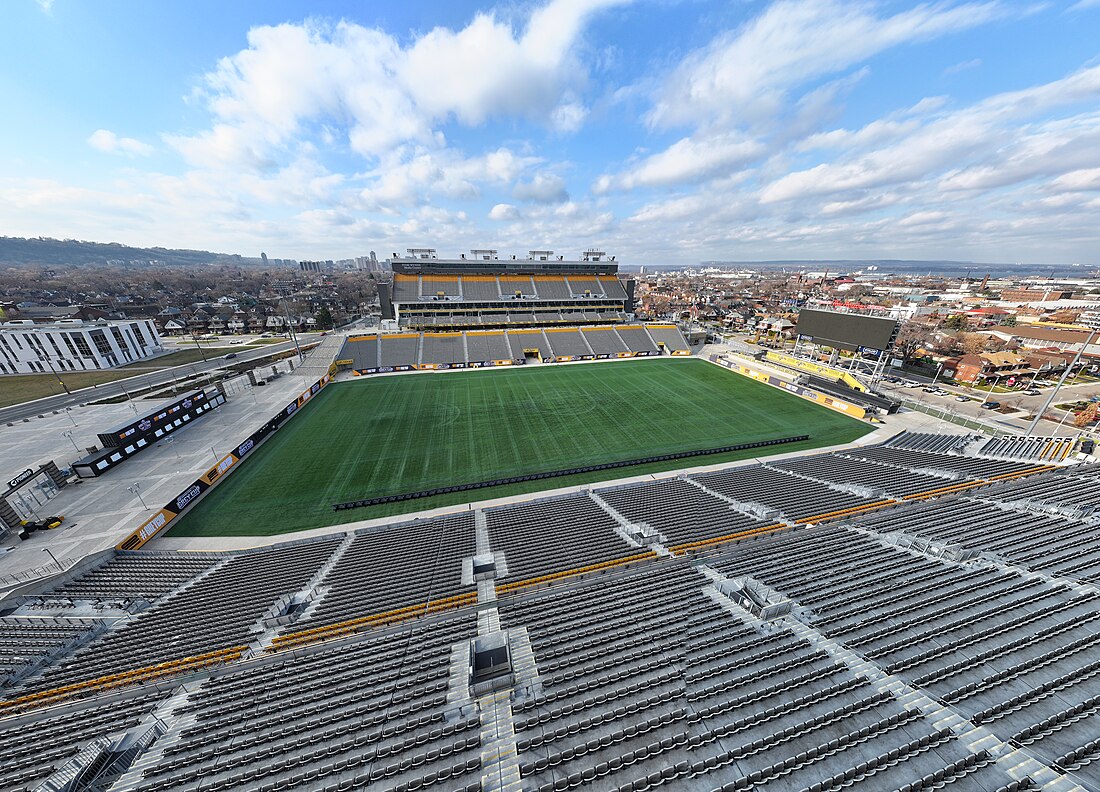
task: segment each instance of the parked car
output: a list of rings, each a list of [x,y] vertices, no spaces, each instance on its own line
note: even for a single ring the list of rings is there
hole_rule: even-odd
[[[983,409],[990,410],[998,409],[1001,405],[1000,402],[992,401],[986,401],[979,406]]]
[[[960,402],[966,402],[970,400],[969,397],[962,395],[955,397],[955,401]]]
[[[1033,396],[1037,396],[1041,395],[1041,391],[1037,388],[1030,388],[1025,391],[1025,395]]]

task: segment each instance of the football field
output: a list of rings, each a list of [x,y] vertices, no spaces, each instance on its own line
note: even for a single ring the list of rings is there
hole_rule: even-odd
[[[871,426],[697,359],[665,359],[577,365],[545,365],[485,371],[366,378],[328,386],[168,532],[177,536],[276,534],[596,481],[850,442],[872,430]],[[683,460],[674,460],[334,512],[333,503],[676,452],[710,448],[802,434],[811,436],[808,441]]]

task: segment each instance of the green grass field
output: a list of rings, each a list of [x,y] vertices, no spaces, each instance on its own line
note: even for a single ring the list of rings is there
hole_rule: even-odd
[[[174,536],[250,535],[283,533],[479,500],[648,473],[849,442],[872,430],[871,426],[700,360],[664,360],[604,364],[530,367],[471,373],[382,377],[331,385],[170,530]],[[811,440],[774,447],[537,481],[338,512],[330,508],[337,502],[530,473],[769,439],[807,433]]]

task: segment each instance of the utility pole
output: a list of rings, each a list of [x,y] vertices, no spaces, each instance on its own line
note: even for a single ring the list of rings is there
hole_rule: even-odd
[[[304,358],[303,354],[300,348],[291,320],[288,304],[284,295],[280,294],[281,299],[283,304],[287,322],[288,331],[294,344],[298,356],[300,361]]]

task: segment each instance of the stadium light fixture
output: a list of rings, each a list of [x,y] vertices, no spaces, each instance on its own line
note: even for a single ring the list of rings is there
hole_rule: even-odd
[[[1057,384],[1048,397],[1042,406],[1037,412],[1024,436],[1026,438],[1032,436],[1035,432],[1039,422],[1054,400],[1068,376],[1070,372],[1079,362],[1083,354],[1096,338],[1097,330],[1093,329],[1088,338],[1076,354],[1072,362],[1067,366]]]
[[[70,440],[74,447],[74,450],[79,454],[80,450],[72,436],[73,434],[73,430],[66,430],[60,434]]]
[[[130,486],[126,486],[126,490],[137,496],[144,509],[148,509],[148,507],[141,496],[139,483],[136,482]]]

